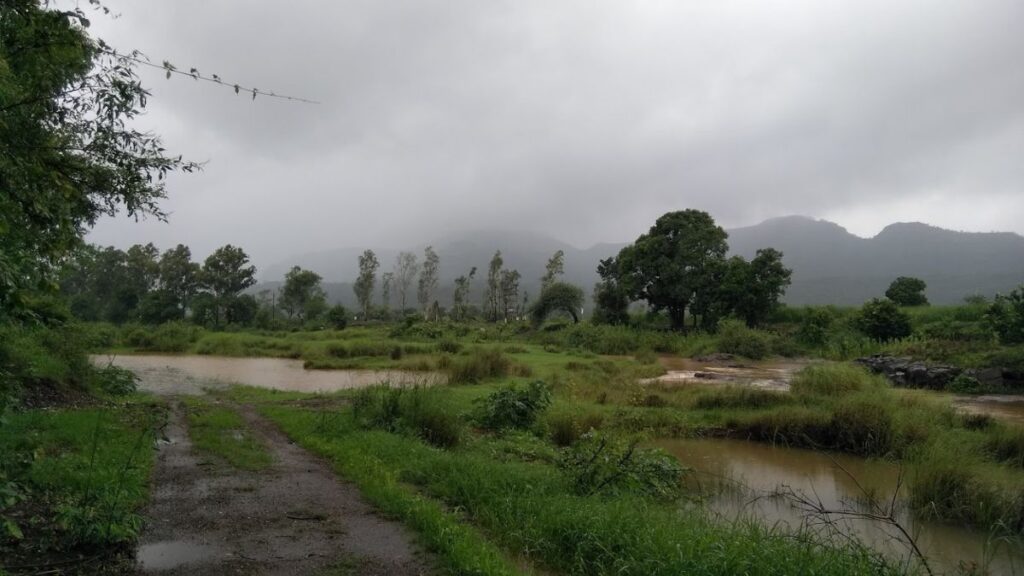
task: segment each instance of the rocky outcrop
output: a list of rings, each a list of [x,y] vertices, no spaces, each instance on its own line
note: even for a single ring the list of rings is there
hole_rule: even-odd
[[[910,358],[884,355],[874,355],[869,357],[859,358],[854,361],[864,366],[873,372],[884,375],[897,386],[912,388],[921,388],[943,390],[958,376],[962,374],[973,378],[987,388],[1003,387],[1004,381],[1003,371],[998,368],[976,369],[965,369],[950,365],[928,363]]]

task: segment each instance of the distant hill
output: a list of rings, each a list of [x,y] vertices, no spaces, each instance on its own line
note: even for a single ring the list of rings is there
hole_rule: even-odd
[[[881,296],[890,282],[899,275],[917,276],[928,283],[928,299],[937,304],[960,302],[965,295],[1005,292],[1024,282],[1024,237],[1011,233],[968,233],[951,231],[919,223],[898,223],[888,226],[873,238],[859,238],[835,223],[798,216],[771,219],[757,225],[729,230],[730,252],[751,258],[758,248],[773,247],[782,251],[786,265],[794,270],[793,283],[784,299],[790,304],[859,304],[872,297]],[[597,280],[596,267],[600,259],[615,255],[624,244],[601,244],[582,250],[552,238],[534,234],[500,231],[479,231],[435,240],[432,244],[441,258],[441,285],[438,296],[444,306],[451,301],[451,280],[476,266],[478,270],[471,299],[479,302],[488,264],[495,251],[501,249],[506,267],[519,270],[523,277],[522,288],[535,296],[547,259],[559,248],[565,252],[565,280],[590,290]],[[324,277],[329,299],[351,306],[356,303],[350,284],[358,273],[357,260],[365,248],[344,248],[301,255],[267,268],[260,276],[266,281],[254,290],[275,288],[293,264],[316,271]],[[374,249],[385,272],[392,269],[398,251]],[[409,249],[422,258],[423,245]]]

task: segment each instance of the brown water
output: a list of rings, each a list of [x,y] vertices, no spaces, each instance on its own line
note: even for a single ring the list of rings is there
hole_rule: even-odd
[[[1024,425],[1024,397],[1012,395],[984,395],[980,396],[957,396],[951,404],[956,408],[968,413],[984,413],[1008,422]]]
[[[807,507],[782,494],[788,493],[800,495],[830,510],[867,510],[869,494],[887,507],[896,488],[900,471],[896,464],[844,455],[832,456],[815,451],[785,448],[736,440],[709,439],[705,440],[674,439],[657,441],[656,445],[664,449],[694,471],[691,481],[710,494],[707,504],[712,511],[726,518],[754,517],[770,524],[780,524],[794,529],[802,526],[827,531],[828,527],[807,514]],[[915,520],[897,498],[895,518],[912,533],[935,571],[953,573],[961,561],[987,567],[991,575],[1024,574],[1024,546],[990,538],[984,533],[952,525]],[[838,528],[892,558],[908,559],[910,555],[895,529],[881,522],[831,515]]]
[[[140,389],[159,394],[202,394],[205,389],[223,388],[232,384],[243,384],[257,387],[300,392],[325,392],[364,387],[386,382],[395,385],[431,385],[445,382],[445,376],[439,373],[392,370],[306,370],[300,360],[273,358],[242,358],[206,356],[127,355],[112,357],[98,355],[93,357],[94,363],[104,365],[109,362],[134,372],[140,377]]]

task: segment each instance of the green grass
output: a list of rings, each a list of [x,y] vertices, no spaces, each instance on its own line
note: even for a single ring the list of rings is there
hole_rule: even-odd
[[[818,543],[807,534],[781,534],[752,523],[717,523],[695,509],[680,510],[637,496],[604,497],[576,495],[558,468],[548,462],[551,448],[539,448],[534,439],[524,444],[506,437],[483,437],[457,449],[440,450],[406,436],[361,428],[346,411],[337,412],[327,421],[314,412],[299,408],[264,405],[261,409],[301,445],[331,460],[342,475],[356,482],[373,503],[408,522],[446,563],[450,574],[511,574],[512,568],[491,540],[507,553],[526,558],[542,567],[570,574],[820,574],[859,574],[896,573],[862,550]],[[478,531],[444,510],[460,510]]]
[[[189,399],[186,403],[189,436],[194,446],[201,451],[222,459],[234,467],[245,470],[261,470],[269,466],[274,460],[263,444],[253,437],[244,420],[235,410],[224,406],[213,405],[198,399]]]
[[[125,405],[114,408],[32,411],[7,415],[0,427],[0,491],[11,498],[0,498],[0,526],[6,523],[7,529],[0,532],[0,564],[26,564],[43,561],[65,552],[82,551],[91,554],[112,550],[135,540],[142,524],[137,512],[146,500],[153,458],[154,430],[164,416],[164,407],[133,399]]]

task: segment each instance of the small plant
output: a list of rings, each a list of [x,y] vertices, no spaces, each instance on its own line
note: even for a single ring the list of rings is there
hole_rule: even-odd
[[[110,364],[105,367],[94,369],[92,378],[96,388],[105,393],[118,396],[132,393],[137,390],[138,381],[138,377],[130,370]]]
[[[600,494],[605,495],[638,494],[661,499],[673,499],[679,496],[684,468],[673,458],[660,450],[640,448],[636,439],[630,442],[594,431],[590,431],[582,436],[574,445],[566,450],[560,462],[560,466],[570,478],[576,492],[582,495]]]
[[[476,417],[476,421],[484,428],[494,430],[525,428],[531,426],[536,420],[539,414],[550,406],[552,399],[550,388],[543,381],[535,381],[523,388],[513,385],[502,388],[479,401]]]

